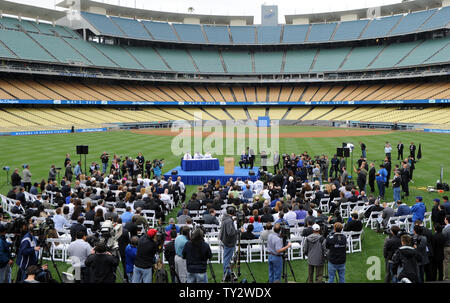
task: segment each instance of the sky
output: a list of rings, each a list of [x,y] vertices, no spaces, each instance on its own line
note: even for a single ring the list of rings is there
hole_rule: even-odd
[[[261,5],[278,5],[279,19],[279,23],[284,23],[284,15],[295,14],[301,14],[337,11],[372,7],[402,2],[399,0],[163,0],[98,0],[98,2],[103,2],[111,4],[170,12],[183,13],[188,13],[188,8],[193,6],[195,14],[234,15],[247,15],[254,16],[254,23],[258,25],[261,21],[260,15],[261,13]],[[63,0],[9,0],[15,2],[50,8],[54,8],[56,4]]]

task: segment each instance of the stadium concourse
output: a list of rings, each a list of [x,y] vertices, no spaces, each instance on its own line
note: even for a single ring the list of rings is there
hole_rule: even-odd
[[[262,10],[272,9],[271,14],[262,14],[261,24],[254,24],[253,16],[184,14],[132,8],[90,0],[62,1],[49,8],[0,0],[0,144],[3,149],[0,160],[7,182],[1,186],[0,282],[23,281],[30,283],[56,281],[75,282],[235,282],[237,270],[245,272],[247,280],[278,282],[297,281],[296,274],[310,282],[427,282],[448,280],[450,206],[443,172],[449,167],[441,158],[449,153],[446,142],[450,127],[450,38],[449,34],[450,0],[409,1],[377,7],[318,13],[285,15],[281,25],[272,7],[262,5]],[[267,165],[260,152],[249,147],[232,155],[239,171],[231,181],[225,173],[225,154],[212,155],[221,163],[213,181],[198,171],[192,186],[184,183],[171,168],[178,168],[182,156],[187,162],[202,155],[170,154],[172,126],[181,119],[192,126],[200,113],[203,121],[236,122],[238,127],[261,121],[273,121],[267,126],[280,126],[278,154],[269,154],[275,165]],[[91,150],[78,160],[71,151],[78,145],[87,144]],[[368,275],[368,257],[381,258],[374,275]],[[352,142],[352,158],[340,154],[343,141]],[[42,257],[52,264],[41,267]],[[441,179],[434,183],[440,167]],[[69,264],[78,269],[71,274]]]

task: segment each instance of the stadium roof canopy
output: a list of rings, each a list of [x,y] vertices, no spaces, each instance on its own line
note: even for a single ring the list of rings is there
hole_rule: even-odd
[[[66,16],[66,12],[63,10],[58,10],[52,9],[36,6],[25,4],[19,4],[16,2],[0,0],[0,10],[2,14],[6,14],[35,19],[51,21],[55,21],[60,18]]]
[[[254,21],[254,16],[220,15],[211,15],[175,13],[143,9],[131,7],[122,6],[111,4],[88,0],[80,0],[80,11],[99,13],[98,10],[102,10],[105,15],[116,16],[130,18],[156,21],[179,22],[183,22],[187,18],[193,18],[198,19],[201,24],[229,24],[234,20],[245,20],[247,25],[252,25]],[[70,8],[70,5],[65,0],[55,4],[59,7]],[[97,11],[93,11],[94,8]]]
[[[286,24],[294,24],[296,19],[308,19],[310,23],[317,23],[337,21],[341,21],[342,16],[349,15],[353,15],[357,17],[357,19],[361,19],[401,14],[441,7],[443,0],[414,0],[405,2],[380,6],[376,8],[365,8],[342,11],[327,12],[321,13],[296,14],[294,15],[285,15],[285,20]],[[378,9],[377,16],[369,16],[368,11],[372,9]]]

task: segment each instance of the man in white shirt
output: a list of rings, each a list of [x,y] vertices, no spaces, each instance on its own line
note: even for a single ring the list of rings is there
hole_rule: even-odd
[[[194,154],[194,160],[199,160],[203,159],[203,155],[201,153],[197,152]]]
[[[188,152],[186,152],[183,158],[185,160],[191,160],[192,158],[191,154]]]
[[[204,159],[212,159],[212,156],[210,152],[206,152],[204,156]]]
[[[253,185],[254,190],[258,193],[262,191],[260,190],[263,190],[264,186],[264,183],[260,180],[258,180],[254,182]]]
[[[292,210],[292,206],[290,204],[289,209],[287,213],[285,213],[284,218],[285,219],[289,222],[293,220],[296,220],[297,216],[295,212]]]
[[[391,161],[391,155],[392,147],[390,143],[388,142],[386,142],[386,144],[384,148],[385,154],[387,158],[388,156],[389,161]]]
[[[172,204],[171,198],[168,193],[169,193],[169,190],[167,188],[165,189],[163,194],[160,194],[160,199],[166,206],[167,207],[171,204]]]

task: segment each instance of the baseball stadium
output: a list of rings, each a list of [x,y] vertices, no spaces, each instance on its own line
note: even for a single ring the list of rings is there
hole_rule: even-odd
[[[254,15],[197,14],[193,8],[181,13],[120,5],[120,1],[58,0],[52,8],[6,0],[0,0],[0,164],[1,230],[12,261],[0,269],[0,282],[32,281],[146,283],[201,282],[218,283],[249,282],[325,282],[376,283],[448,281],[448,263],[450,259],[448,186],[450,115],[450,0],[413,0],[372,7],[312,13],[278,15],[278,5],[261,5],[261,22],[257,24]],[[405,274],[401,253],[403,246],[417,254],[417,272]],[[86,243],[93,251],[83,258],[81,277],[73,270],[75,251]],[[97,272],[94,265],[103,253],[112,258],[109,275]],[[268,156],[258,145],[266,133],[279,148]],[[182,140],[180,124],[190,127],[181,153],[174,153],[174,140]],[[216,137],[232,140],[232,153],[220,141],[204,147]],[[205,254],[199,256],[194,245],[204,245]],[[344,240],[342,252],[336,248],[341,234]],[[313,235],[325,244],[314,247]],[[232,123],[232,133],[219,126]],[[400,209],[406,205],[410,212],[402,216]],[[176,239],[187,237],[181,248]],[[27,256],[28,245],[37,249]],[[314,255],[318,249],[324,251],[320,258]],[[355,221],[362,227],[352,231]],[[224,227],[230,217],[233,226]],[[151,248],[151,257],[142,253]],[[263,221],[266,214],[274,220]],[[232,236],[223,234],[233,228]]]

